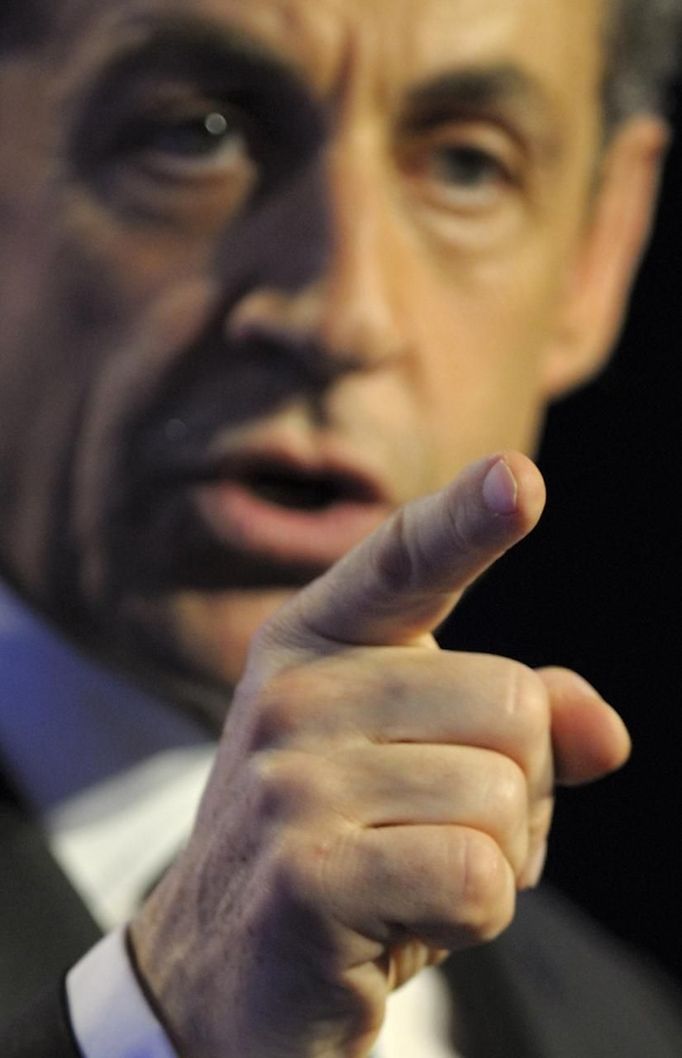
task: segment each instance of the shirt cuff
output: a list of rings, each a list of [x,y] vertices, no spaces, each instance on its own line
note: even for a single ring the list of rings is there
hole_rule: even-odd
[[[108,935],[86,954],[68,973],[66,981],[67,999],[73,1032],[84,1058],[179,1058],[143,994],[130,963],[125,940],[125,926]]]

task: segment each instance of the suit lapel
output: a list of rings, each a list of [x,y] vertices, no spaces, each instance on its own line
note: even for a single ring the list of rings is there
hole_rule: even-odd
[[[523,1003],[519,1002],[513,970],[507,963],[504,938],[493,943],[466,950],[450,957],[441,969],[452,997],[453,1021],[453,1041],[460,1052],[468,1058],[547,1058],[539,1046],[532,1028],[532,1020]]]
[[[11,1017],[40,990],[54,983],[101,936],[101,932],[51,855],[40,828],[11,797],[5,796],[0,802],[0,966],[0,1019],[5,1020]]]

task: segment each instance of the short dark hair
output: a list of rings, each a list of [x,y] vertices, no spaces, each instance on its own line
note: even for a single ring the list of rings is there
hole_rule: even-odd
[[[605,46],[606,62],[603,89],[605,123],[611,128],[638,112],[650,112],[667,113],[671,106],[671,87],[678,71],[680,39],[680,29],[682,25],[682,0],[607,0]]]

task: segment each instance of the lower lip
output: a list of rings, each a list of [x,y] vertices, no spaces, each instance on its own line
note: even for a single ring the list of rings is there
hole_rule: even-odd
[[[333,563],[378,526],[390,513],[388,505],[348,500],[335,503],[324,509],[314,511],[283,507],[260,498],[244,486],[234,482],[218,482],[196,487],[192,493],[199,515],[213,537],[225,546],[284,563],[293,563],[325,568]]]

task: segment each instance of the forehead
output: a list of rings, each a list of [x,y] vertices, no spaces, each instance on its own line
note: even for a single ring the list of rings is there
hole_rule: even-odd
[[[601,29],[604,0],[61,0],[62,18],[57,18],[54,32],[64,42],[72,41],[79,49],[98,48],[105,39],[111,47],[135,34],[153,34],[156,26],[171,22],[189,34],[203,30],[219,39],[222,31],[238,30],[296,69],[320,95],[343,91],[352,80],[377,93],[390,94],[405,85],[450,69],[513,63],[568,96],[582,84],[594,89],[602,72]]]

